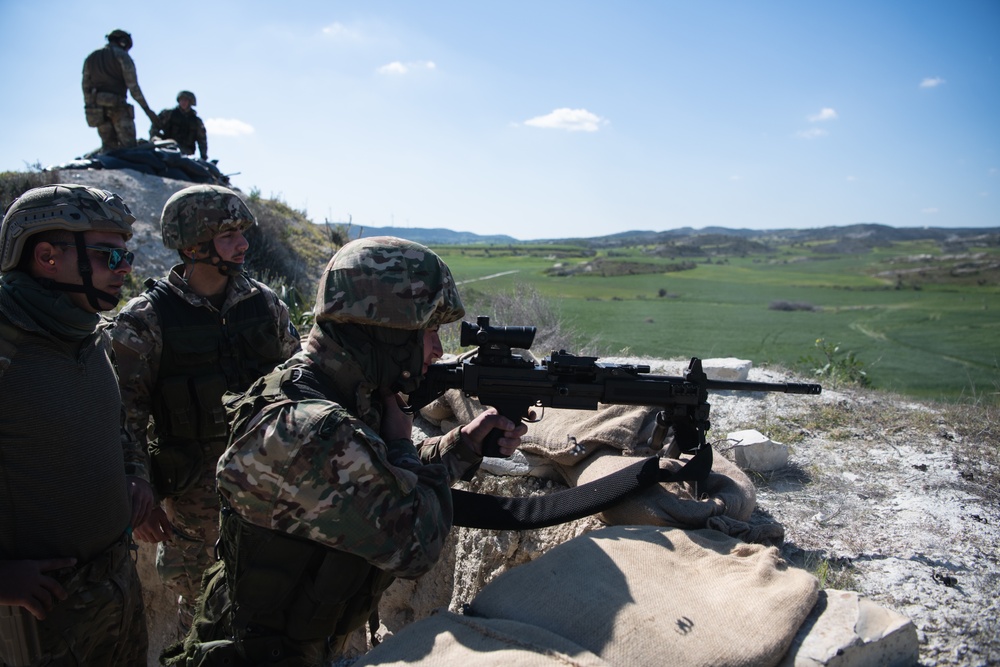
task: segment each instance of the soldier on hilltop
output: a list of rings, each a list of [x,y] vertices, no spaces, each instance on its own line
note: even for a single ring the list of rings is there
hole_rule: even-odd
[[[88,126],[97,128],[102,142],[102,151],[136,146],[136,134],[133,106],[127,103],[126,92],[131,93],[132,97],[144,111],[154,125],[159,125],[159,120],[146,101],[139,86],[134,63],[128,53],[133,44],[131,34],[118,28],[106,36],[108,42],[106,46],[91,53],[84,62],[82,77],[82,86],[85,104],[85,112]]]

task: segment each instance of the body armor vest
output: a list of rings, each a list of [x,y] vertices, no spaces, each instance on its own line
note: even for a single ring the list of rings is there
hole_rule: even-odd
[[[126,84],[120,63],[109,45],[90,54],[86,59],[84,65],[84,70],[89,73],[91,85],[96,92],[113,93],[125,98],[127,90]]]
[[[148,281],[146,295],[154,307],[160,324],[162,341],[158,378],[152,394],[151,412],[156,425],[156,437],[149,447],[156,488],[163,495],[179,495],[197,480],[204,457],[219,458],[227,443],[228,426],[222,395],[228,392],[241,392],[283,360],[281,341],[277,321],[269,309],[263,292],[244,299],[222,314],[213,309],[193,305],[176,295],[164,281]]]
[[[198,137],[199,119],[193,108],[186,113],[176,108],[171,110],[167,117],[165,127],[163,127],[163,136],[168,139],[173,139],[181,149],[190,153],[194,152]]]

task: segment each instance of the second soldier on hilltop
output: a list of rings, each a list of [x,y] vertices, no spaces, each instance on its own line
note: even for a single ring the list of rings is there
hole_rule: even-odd
[[[182,631],[189,626],[203,571],[214,562],[214,547],[218,536],[219,504],[215,486],[215,462],[227,446],[228,428],[223,401],[225,391],[241,391],[300,349],[299,339],[285,306],[271,289],[241,273],[248,244],[243,232],[257,223],[252,213],[235,192],[217,185],[196,185],[177,192],[166,202],[160,219],[164,246],[178,251],[184,263],[174,267],[164,279],[147,281],[147,291],[130,301],[118,315],[113,334],[128,427],[143,444],[147,442],[154,488],[162,504],[134,534],[142,541],[159,542],[156,565],[162,580],[179,596],[179,625]]]
[[[207,135],[204,123],[193,108],[197,104],[195,94],[189,91],[183,90],[178,93],[177,99],[178,105],[172,109],[165,109],[158,115],[158,122],[152,125],[150,131],[150,138],[174,139],[183,155],[193,155],[197,146],[201,160],[208,160]]]

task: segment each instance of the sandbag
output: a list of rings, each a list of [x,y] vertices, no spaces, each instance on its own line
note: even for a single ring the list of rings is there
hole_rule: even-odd
[[[353,663],[354,667],[377,665],[418,665],[438,667],[507,667],[514,665],[521,667],[606,667],[608,663],[564,638],[537,627],[509,620],[472,618],[442,611],[405,627]]]
[[[675,665],[724,667],[776,665],[788,649],[798,629],[818,598],[818,581],[806,571],[790,567],[773,547],[750,544],[709,529],[689,531],[649,526],[616,526],[594,531],[561,544],[531,562],[500,574],[475,597],[467,611],[473,617],[510,620],[543,629],[578,645],[611,664],[637,666]]]

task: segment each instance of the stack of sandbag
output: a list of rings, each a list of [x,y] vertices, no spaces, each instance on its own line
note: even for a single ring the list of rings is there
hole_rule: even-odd
[[[774,547],[750,544],[714,530],[685,530],[655,526],[615,526],[588,533],[557,546],[533,561],[503,573],[481,591],[462,615],[444,611],[409,625],[363,656],[355,665],[435,665],[448,667],[518,665],[742,666],[777,665],[818,598],[818,582],[810,573],[786,565]]]

